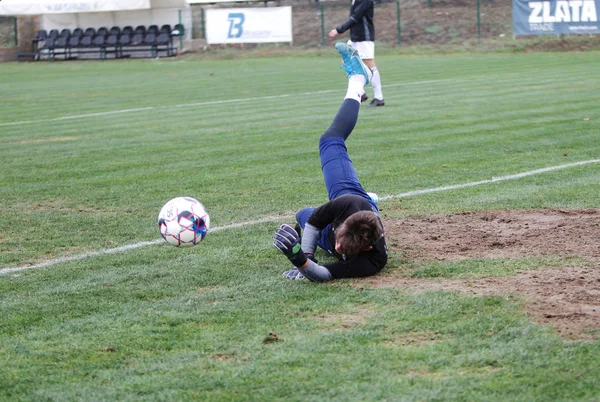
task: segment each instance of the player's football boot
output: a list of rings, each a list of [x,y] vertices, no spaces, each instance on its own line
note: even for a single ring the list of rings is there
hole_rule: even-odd
[[[369,103],[369,106],[375,107],[384,106],[385,104],[384,100],[383,99],[379,99],[375,98]]]
[[[364,93],[361,97],[361,103],[366,102],[368,100],[368,96],[365,94]]]
[[[371,70],[364,64],[359,55],[357,51],[345,43],[339,42],[335,46],[337,51],[341,56],[343,61],[343,65],[339,67],[345,71],[348,78],[352,75],[359,74],[364,76],[366,80],[365,84],[367,84],[371,81],[372,74]]]

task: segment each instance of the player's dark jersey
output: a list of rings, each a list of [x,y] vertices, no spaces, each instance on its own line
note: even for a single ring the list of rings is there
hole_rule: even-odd
[[[373,20],[374,16],[374,5],[373,0],[352,0],[349,19],[343,24],[335,28],[341,34],[350,29],[350,38],[352,42],[375,41],[375,32]]]
[[[361,252],[346,259],[333,250],[328,250],[337,257],[340,261],[323,265],[328,269],[334,278],[357,277],[361,277],[373,275],[379,272],[387,264],[387,247],[383,234],[371,250]],[[372,211],[373,207],[364,197],[352,194],[345,194],[315,209],[309,218],[307,222],[321,231],[331,224],[331,229],[328,234],[329,241],[333,249],[335,244],[335,231],[348,217],[356,212],[365,210]]]

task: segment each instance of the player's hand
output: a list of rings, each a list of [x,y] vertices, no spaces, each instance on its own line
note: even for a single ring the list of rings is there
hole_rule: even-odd
[[[333,38],[332,39],[336,37],[338,33],[336,28],[332,29],[328,34],[329,38]]]
[[[295,267],[302,267],[307,262],[307,258],[301,248],[300,239],[298,234],[291,226],[284,224],[275,232],[274,241],[274,246],[288,258]]]

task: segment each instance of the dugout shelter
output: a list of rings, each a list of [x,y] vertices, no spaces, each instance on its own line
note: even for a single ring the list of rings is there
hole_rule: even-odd
[[[192,14],[188,0],[6,0],[0,0],[0,15],[15,16],[39,16],[39,28],[36,32],[36,37],[32,38],[32,52],[26,56],[40,57],[45,56],[53,58],[57,55],[67,56],[88,54],[92,57],[105,58],[108,53],[117,57],[136,52],[147,52],[146,56],[157,56],[157,48],[155,42],[146,41],[146,32],[157,26],[155,40],[159,35],[161,28],[169,31],[169,43],[164,46],[167,55],[172,55],[177,45],[191,36],[191,29],[184,29],[192,26]],[[119,45],[122,30],[130,27],[136,29],[145,28],[143,40],[139,42],[128,42],[123,47]],[[78,36],[80,31],[84,33],[94,31],[93,37],[83,42],[71,38],[75,32]],[[111,29],[119,32],[116,43],[105,43]],[[107,33],[104,38],[96,38],[98,31]]]

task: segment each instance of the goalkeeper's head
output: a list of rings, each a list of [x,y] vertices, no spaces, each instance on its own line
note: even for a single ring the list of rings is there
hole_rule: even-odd
[[[383,235],[383,228],[377,214],[372,211],[360,211],[353,214],[346,219],[343,224],[336,229],[336,241],[335,248],[338,253],[350,256],[355,255],[362,251],[367,251],[372,249],[375,244]]]

